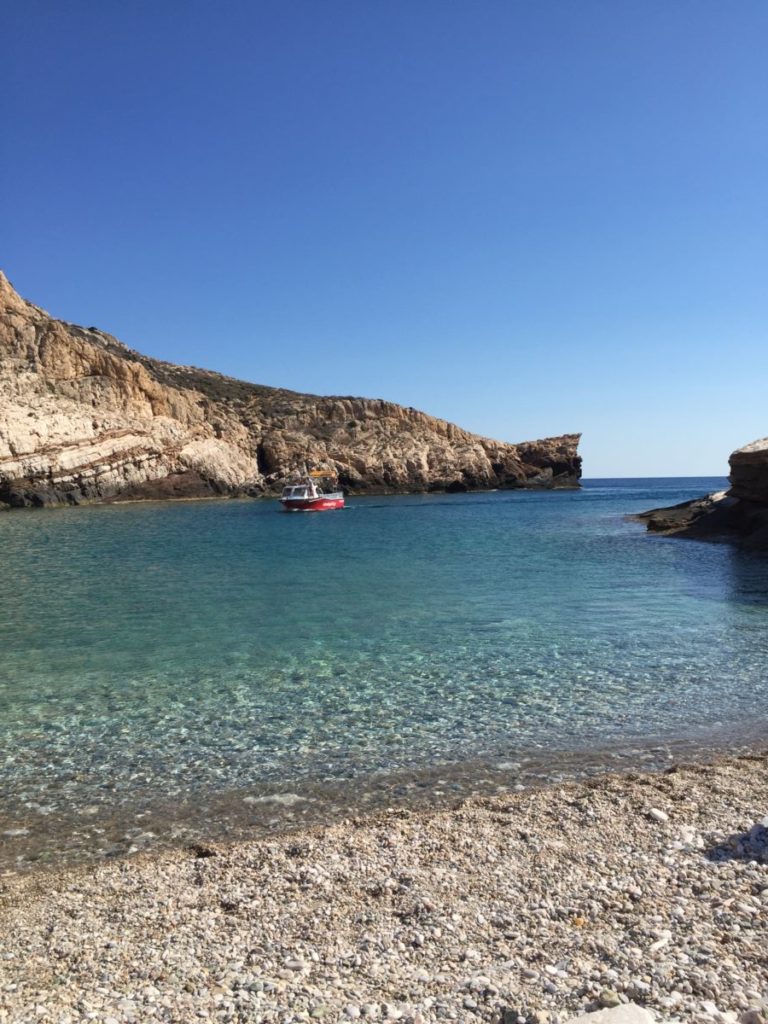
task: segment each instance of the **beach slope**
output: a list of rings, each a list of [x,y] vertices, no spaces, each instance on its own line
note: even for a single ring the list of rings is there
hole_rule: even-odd
[[[378,1019],[410,1021],[562,1021],[587,1009],[632,1000],[666,1019],[735,1024],[750,1009],[760,1015],[768,1004],[768,784],[766,754],[673,768],[662,774],[614,776],[492,799],[474,799],[453,809],[428,813],[396,809],[371,817],[271,839],[218,848],[205,846],[53,874],[3,878],[0,888],[0,1021],[102,1021],[290,1021]]]

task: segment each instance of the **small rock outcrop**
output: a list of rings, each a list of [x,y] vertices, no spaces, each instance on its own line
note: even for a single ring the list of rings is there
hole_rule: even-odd
[[[729,460],[731,486],[728,490],[708,495],[670,507],[651,510],[637,516],[651,531],[696,539],[733,541],[753,550],[768,550],[768,437],[753,442],[732,453]]]
[[[530,487],[578,487],[581,471],[577,433],[515,445],[487,439],[416,410],[380,400],[346,397],[322,397],[252,384],[193,367],[179,366],[143,356],[105,332],[60,321],[20,297],[0,272],[0,505],[12,507],[131,499],[274,493],[288,476],[309,466],[335,474],[343,488],[356,493]]]
[[[730,494],[737,499],[761,505],[768,506],[768,437],[753,442],[733,452],[730,458]]]

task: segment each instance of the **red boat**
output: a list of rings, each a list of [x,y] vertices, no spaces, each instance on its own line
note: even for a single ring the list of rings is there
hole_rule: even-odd
[[[308,477],[297,483],[286,486],[283,490],[280,500],[284,510],[290,512],[311,512],[332,510],[344,508],[344,494],[340,491],[325,493],[319,489],[312,478]]]

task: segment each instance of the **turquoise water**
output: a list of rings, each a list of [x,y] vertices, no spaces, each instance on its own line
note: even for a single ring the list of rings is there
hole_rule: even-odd
[[[273,794],[289,793],[288,805],[314,790],[362,792],[370,779],[403,778],[479,760],[514,775],[531,759],[551,762],[604,749],[636,749],[683,739],[709,745],[762,728],[768,699],[768,561],[725,546],[656,538],[624,515],[724,487],[723,479],[589,481],[581,491],[352,498],[343,512],[288,516],[271,502],[237,501],[131,505],[12,513],[0,516],[4,585],[0,594],[0,825],[6,858],[55,855],[55,849],[115,851],[130,841],[163,840],[163,819],[152,808],[185,806],[185,828],[194,830],[197,815],[209,833],[237,807],[280,806]]]

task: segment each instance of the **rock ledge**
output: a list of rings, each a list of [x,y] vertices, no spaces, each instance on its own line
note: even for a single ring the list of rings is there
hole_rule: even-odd
[[[764,438],[735,451],[729,456],[731,489],[705,496],[670,507],[655,509],[640,514],[635,518],[644,522],[650,531],[694,539],[735,542],[752,550],[768,550],[768,438]]]

